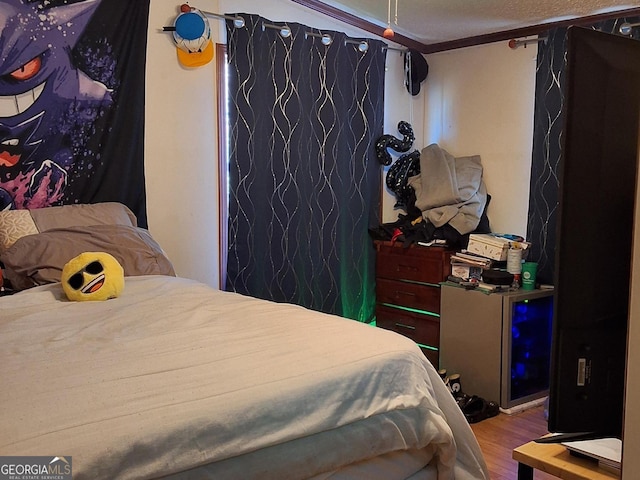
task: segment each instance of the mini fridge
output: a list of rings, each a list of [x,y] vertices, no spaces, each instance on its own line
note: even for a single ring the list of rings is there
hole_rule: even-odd
[[[466,290],[455,286],[443,285],[441,293],[440,342],[440,368],[446,369],[449,375],[456,373],[461,374],[461,387],[465,393],[479,396],[498,403],[504,410],[548,396],[553,309],[553,290],[520,290],[488,294],[478,290]]]

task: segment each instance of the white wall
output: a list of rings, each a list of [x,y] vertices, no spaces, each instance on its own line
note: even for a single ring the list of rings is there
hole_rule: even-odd
[[[416,96],[410,95],[404,84],[404,53],[399,51],[389,50],[387,56],[385,111],[384,133],[400,137],[397,127],[400,121],[407,121],[412,125],[415,137],[414,144],[409,151],[420,150],[425,147],[424,132],[424,112],[426,95],[425,90],[426,83],[422,83],[420,91]],[[400,213],[405,213],[404,210],[394,208],[396,199],[392,192],[386,188],[385,181],[389,166],[383,168],[383,176],[381,180],[383,185],[382,222],[394,222]],[[397,153],[389,150],[394,162],[403,153]]]
[[[428,143],[436,143],[454,156],[480,155],[484,169],[483,177],[489,193],[492,197],[488,212],[493,231],[526,235],[533,128],[533,116],[537,46],[513,50],[507,47],[507,41],[434,54],[427,56],[430,69],[427,81],[425,130],[424,137]]]
[[[385,84],[385,133],[398,135],[397,124],[401,119],[412,123],[416,137],[414,148],[420,149],[435,142],[456,156],[480,154],[485,168],[485,180],[492,199],[489,215],[494,231],[525,234],[532,136],[536,46],[510,51],[505,43],[471,48],[427,56],[431,71],[418,96],[411,97],[404,86],[402,54],[392,50],[388,51]],[[179,275],[196,279],[219,287],[219,264],[217,122],[216,76],[215,61],[195,69],[185,69],[178,64],[170,34],[161,31],[162,26],[172,25],[180,4],[169,0],[153,0],[150,11],[146,75],[145,160],[149,229],[171,258]],[[268,0],[257,2],[250,0],[202,0],[189,3],[203,10],[220,13],[255,13],[274,21],[296,21],[316,28],[342,31],[354,37],[371,37],[371,35],[287,0]],[[385,189],[383,204],[383,222],[394,221],[399,212],[393,209],[395,198]],[[224,43],[226,39],[222,20],[210,19],[216,42]]]
[[[189,70],[179,66],[170,34],[159,31],[166,25],[172,25],[178,11],[179,2],[167,0],[152,0],[150,10],[146,71],[145,166],[149,229],[154,238],[160,243],[173,263],[178,275],[196,279],[214,286],[218,286],[218,190],[217,137],[214,62],[200,68]],[[210,24],[217,30],[218,21]]]
[[[180,4],[167,0],[155,0],[151,3],[147,52],[145,160],[149,229],[171,258],[179,275],[196,279],[214,286],[219,286],[218,176],[216,104],[216,79],[215,60],[208,65],[194,69],[179,67],[170,34],[161,32],[162,26],[172,25]],[[205,1],[189,3],[203,10],[218,13],[237,13],[244,12],[258,14],[274,22],[287,21],[302,23],[316,28],[342,31],[353,37],[372,37],[367,33],[346,25],[287,0],[272,0],[257,2],[250,0],[235,0]],[[414,110],[417,122],[414,126],[416,136],[421,137],[424,100],[423,96],[411,97],[403,86],[403,60],[399,52],[390,51],[387,56],[385,132],[397,134],[396,127],[399,120],[408,120],[407,112]],[[226,37],[222,20],[210,19],[216,42],[225,43]]]

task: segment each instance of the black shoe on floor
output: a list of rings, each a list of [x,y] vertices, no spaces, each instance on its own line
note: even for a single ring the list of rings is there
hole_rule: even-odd
[[[499,405],[492,401],[488,401],[480,397],[473,395],[467,399],[463,406],[461,407],[466,418],[470,424],[476,423],[499,414]]]

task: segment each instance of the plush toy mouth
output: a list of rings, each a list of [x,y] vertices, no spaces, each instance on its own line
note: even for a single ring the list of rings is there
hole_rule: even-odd
[[[82,294],[87,294],[94,293],[100,289],[104,285],[105,281],[105,275],[101,274],[88,283],[86,286],[81,289]]]

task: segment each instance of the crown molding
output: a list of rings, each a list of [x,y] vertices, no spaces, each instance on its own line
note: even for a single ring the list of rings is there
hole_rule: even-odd
[[[293,2],[314,10],[343,22],[349,25],[354,26],[368,32],[384,38],[383,33],[386,27],[383,27],[317,0],[292,0]],[[429,46],[415,40],[397,33],[395,33],[392,41],[396,43],[421,52]]]
[[[587,25],[610,19],[636,16],[640,16],[640,8],[632,8],[624,10],[589,16],[509,30],[443,42],[427,44],[396,33],[393,38],[393,42],[418,51],[424,54],[434,53],[490,43],[505,41],[516,38],[542,34],[553,28],[567,27],[573,25]],[[317,0],[291,0],[296,3],[373,34],[382,37],[385,28],[344,11]]]

